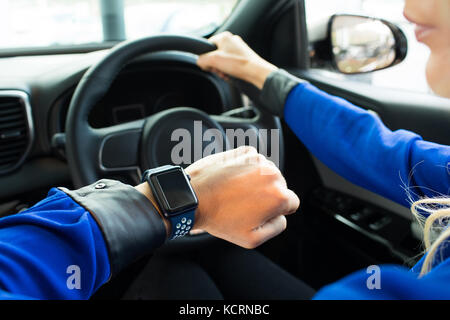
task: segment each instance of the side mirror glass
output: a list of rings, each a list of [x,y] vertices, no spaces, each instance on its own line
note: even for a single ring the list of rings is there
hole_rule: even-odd
[[[363,73],[383,69],[399,63],[406,57],[407,47],[407,41],[405,36],[401,30],[393,24],[383,20],[368,17],[352,15],[333,15],[330,21],[329,28],[329,39],[331,43],[331,54],[335,66],[340,72],[348,74]]]

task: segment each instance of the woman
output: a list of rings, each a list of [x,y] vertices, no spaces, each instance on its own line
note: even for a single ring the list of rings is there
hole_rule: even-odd
[[[0,298],[72,298],[81,299],[88,298],[109,279],[140,256],[152,252],[164,243],[170,227],[159,214],[158,207],[148,185],[144,183],[134,188],[116,181],[103,180],[97,183],[72,192],[64,188],[52,190],[47,198],[25,212],[0,220]],[[241,148],[204,158],[186,169],[199,200],[194,226],[226,240],[247,248],[253,248],[283,231],[286,226],[285,215],[295,212],[299,205],[299,199],[286,185],[285,181],[276,167],[252,148]],[[334,98],[282,72],[260,58],[239,39],[226,34],[213,38],[220,50],[199,58],[199,66],[247,80],[264,89],[262,93],[274,101],[275,111],[281,113],[287,96],[283,114],[294,131],[312,150],[320,155],[320,150],[315,148],[313,136],[298,126],[298,101],[302,102],[301,109],[320,120],[307,129],[314,131],[326,128],[333,113],[337,123],[356,119],[370,126],[369,131],[361,130],[360,134],[381,144],[378,151],[391,158],[406,173],[410,165],[401,160],[412,147],[432,164],[450,160],[450,148],[424,142],[415,134],[403,131],[392,134],[379,121],[343,100]],[[258,298],[250,294],[270,290],[274,298],[308,298],[314,293],[311,289],[253,251],[242,251],[230,246],[219,252],[215,246],[211,251],[202,246],[195,255],[186,251],[187,259],[182,259],[181,255],[171,255],[169,244],[168,256],[158,260],[158,252],[129,291],[128,297],[169,298],[178,292],[178,298],[221,298],[221,293],[214,282],[209,281],[208,268],[219,274],[216,279],[222,282],[221,290],[241,279],[239,292],[247,298]],[[370,291],[361,288],[361,283],[366,283],[366,275],[355,274],[319,292],[316,298],[450,298],[450,291],[438,281],[450,281],[450,259],[443,261],[433,260],[436,250],[441,248],[442,240],[438,239],[431,247],[427,256],[411,272],[385,267],[382,271],[382,290]],[[431,85],[440,94],[450,97],[448,77],[434,72],[436,68],[449,74],[448,43],[444,46],[431,40],[438,36],[448,40],[449,0],[430,0],[423,9],[420,0],[408,0],[406,14],[423,23],[436,24],[436,28],[424,30],[422,37],[428,41],[433,53],[430,60],[428,76]],[[405,204],[402,193],[393,189],[389,166],[380,170],[382,178],[370,171],[354,172],[354,178],[365,178],[363,185],[385,195],[392,191],[391,198]],[[443,191],[450,186],[449,179],[442,167],[427,167],[427,174],[418,175],[428,187]],[[423,200],[412,207],[416,210],[428,210],[430,215],[425,226],[427,231],[434,217],[445,218],[449,210],[432,211],[420,205],[430,200]],[[333,154],[337,172],[351,173],[343,158]],[[355,141],[352,151],[359,149],[364,150],[364,141]],[[326,119],[314,113],[314,107],[328,113]],[[190,290],[196,287],[202,296],[174,290]],[[420,268],[425,275],[419,280],[415,272]],[[446,206],[448,200],[431,200]],[[333,143],[322,144],[329,150],[333,150]],[[449,233],[445,230],[440,237],[446,239]],[[262,169],[273,174],[260,175]],[[340,136],[349,135],[345,130],[341,130]],[[397,143],[399,151],[391,145]]]
[[[428,253],[409,271],[388,265],[381,269],[381,290],[370,290],[366,285],[367,273],[363,270],[321,290],[314,298],[320,299],[373,298],[450,298],[450,253],[446,249],[450,231],[447,227],[450,216],[450,199],[448,195],[450,188],[450,147],[424,141],[416,134],[403,130],[393,132],[386,128],[378,118],[344,100],[326,94],[307,83],[288,75],[253,52],[240,38],[229,33],[222,33],[210,39],[219,49],[199,57],[198,65],[205,70],[211,70],[223,77],[233,76],[251,83],[260,89],[266,108],[273,113],[282,116],[298,137],[313,154],[338,173],[357,184],[407,206],[413,198],[420,198],[411,205],[414,214],[424,227],[424,241]],[[431,52],[426,71],[428,83],[434,92],[450,99],[450,0],[405,0],[404,16],[417,25],[416,38],[430,48]],[[402,181],[409,182],[407,186],[401,186]],[[438,193],[441,197],[430,199]],[[433,235],[436,231],[440,233],[437,237]],[[407,179],[412,172],[412,179]]]

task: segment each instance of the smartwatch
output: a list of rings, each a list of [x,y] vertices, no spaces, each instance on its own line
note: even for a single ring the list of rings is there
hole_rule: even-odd
[[[190,183],[190,178],[185,172],[182,167],[178,166],[167,165],[145,171],[142,178],[142,182],[147,182],[150,188],[162,214],[170,223],[171,228],[169,236],[169,240],[184,236],[190,231],[194,224],[195,212],[198,206],[198,199]]]

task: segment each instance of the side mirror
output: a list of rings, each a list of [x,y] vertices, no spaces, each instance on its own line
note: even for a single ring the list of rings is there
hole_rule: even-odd
[[[364,73],[384,69],[399,63],[406,57],[407,49],[407,40],[403,32],[395,25],[385,20],[355,15],[335,15],[331,17],[329,24],[328,37],[330,43],[332,61],[336,69],[343,73],[349,74]]]

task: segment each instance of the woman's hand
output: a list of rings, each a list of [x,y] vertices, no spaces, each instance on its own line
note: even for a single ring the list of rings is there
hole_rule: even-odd
[[[237,149],[206,157],[189,166],[185,171],[191,176],[191,183],[199,200],[199,205],[196,215],[194,228],[204,230],[213,235],[246,248],[254,248],[285,230],[286,226],[286,215],[296,212],[299,206],[300,200],[294,192],[288,189],[284,178],[274,163],[257,153],[256,149],[252,147],[241,147]]]
[[[190,175],[192,186],[199,200],[199,204],[195,216],[195,223],[192,229],[201,229],[215,236],[246,248],[254,248],[277,235],[286,229],[287,222],[285,216],[294,213],[298,209],[300,201],[296,194],[287,188],[286,182],[276,165],[257,152],[254,147],[242,147],[229,151],[208,156],[194,163],[184,170]],[[143,183],[135,188],[142,193],[156,206],[156,202],[147,183]],[[170,223],[162,216],[168,235],[170,232]]]
[[[219,48],[216,50],[199,56],[197,63],[203,70],[215,72],[223,78],[231,76],[251,83],[260,89],[262,89],[265,81],[269,74],[278,68],[257,55],[239,36],[234,35],[229,32],[225,32],[214,36],[208,39]]]

